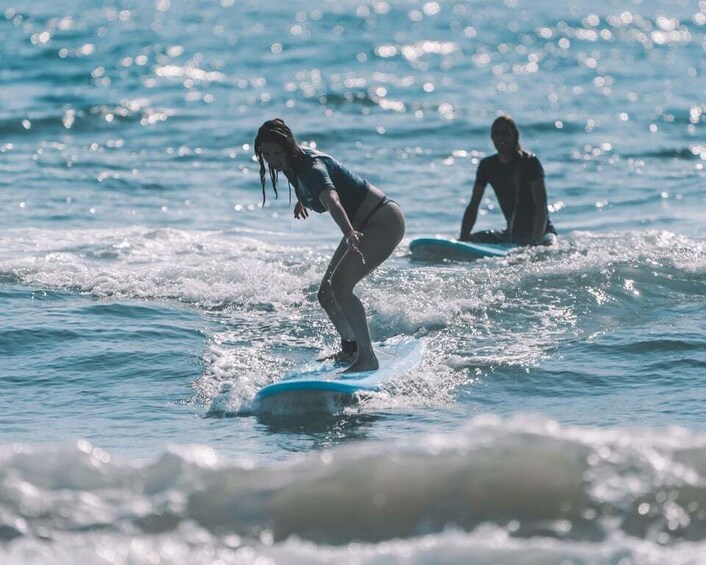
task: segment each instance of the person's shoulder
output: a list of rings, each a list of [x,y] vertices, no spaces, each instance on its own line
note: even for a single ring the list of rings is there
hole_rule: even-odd
[[[521,150],[520,153],[520,158],[523,160],[531,161],[535,161],[539,162],[539,159],[537,155],[531,151]]]
[[[299,146],[304,156],[302,165],[309,169],[328,169],[335,160],[329,155],[317,149],[303,146]]]
[[[332,157],[326,153],[323,152],[317,149],[305,146],[300,146],[301,150],[306,157],[312,160],[321,159],[327,159],[325,158],[331,159]]]
[[[520,159],[521,169],[529,178],[538,178],[544,176],[544,169],[542,164],[536,154],[528,151],[522,150]]]
[[[299,176],[305,175],[315,169],[319,168],[319,152],[306,146],[299,146],[301,153],[301,158],[299,162],[297,171]]]
[[[315,154],[316,152],[310,148],[305,146],[299,146],[301,153],[302,157],[301,161],[304,163],[311,164],[316,156]]]

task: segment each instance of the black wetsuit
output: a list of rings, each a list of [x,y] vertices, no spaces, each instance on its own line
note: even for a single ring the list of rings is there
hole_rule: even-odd
[[[535,213],[535,204],[530,186],[531,182],[544,177],[544,170],[538,158],[533,154],[523,151],[511,163],[502,163],[498,154],[482,159],[477,170],[475,185],[485,186],[489,183],[493,189],[507,223],[507,230],[491,230],[473,233],[468,240],[478,242],[504,242],[529,243],[532,236]],[[544,234],[557,234],[548,216]]]

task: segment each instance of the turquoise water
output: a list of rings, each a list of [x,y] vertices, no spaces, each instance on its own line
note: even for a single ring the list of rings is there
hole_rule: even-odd
[[[0,383],[0,560],[5,563],[254,563],[259,557],[275,563],[701,563],[706,552],[706,288],[704,96],[706,6],[698,2],[416,2],[104,1],[71,0],[60,5],[33,1],[4,6],[0,23]],[[317,284],[339,238],[329,216],[294,221],[285,190],[263,208],[251,141],[262,120],[284,117],[301,140],[328,152],[385,190],[406,212],[408,233],[394,256],[360,286],[375,340],[415,334],[426,341],[427,354],[420,369],[392,380],[381,393],[338,415],[273,420],[251,415],[254,392],[335,344],[336,336],[316,302]],[[413,237],[457,234],[479,159],[492,152],[488,127],[499,111],[511,113],[520,126],[523,145],[544,163],[551,215],[560,235],[558,246],[469,263],[412,262],[407,246]],[[477,229],[502,226],[497,204],[488,189]]]

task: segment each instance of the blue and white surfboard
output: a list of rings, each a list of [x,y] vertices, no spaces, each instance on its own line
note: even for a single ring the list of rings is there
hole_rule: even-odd
[[[413,259],[428,260],[464,260],[469,261],[481,258],[496,257],[503,257],[518,246],[510,243],[478,243],[466,242],[440,236],[433,237],[423,237],[412,240],[409,247]]]
[[[329,393],[341,395],[354,395],[361,392],[373,392],[379,390],[382,384],[394,376],[403,374],[419,366],[422,361],[424,353],[423,340],[412,337],[404,337],[373,345],[380,365],[378,370],[353,373],[343,373],[343,367],[336,366],[331,362],[311,362],[300,369],[287,375],[281,380],[261,388],[257,393],[254,399],[256,410],[264,403],[274,399],[288,397],[295,400],[297,395],[307,395]]]

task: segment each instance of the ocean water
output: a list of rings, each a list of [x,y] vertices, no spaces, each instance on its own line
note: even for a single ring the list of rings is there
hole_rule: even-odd
[[[71,0],[60,2],[3,0],[0,21],[0,562],[4,564],[248,564],[255,563],[706,564],[706,1],[435,1]],[[263,205],[251,141],[262,120],[284,117],[303,143],[314,144],[384,189],[406,212],[408,233],[393,257],[359,286],[375,340],[412,335],[425,339],[427,352],[421,368],[393,379],[382,392],[338,413],[265,418],[251,402],[256,391],[336,343],[336,335],[316,302],[316,287],[340,235],[328,215],[295,222],[285,185]],[[457,235],[479,159],[492,152],[488,126],[500,111],[516,118],[524,147],[538,155],[545,167],[551,217],[560,233],[558,245],[470,263],[412,262],[407,244],[418,235]],[[498,206],[488,188],[476,228],[502,227]]]

